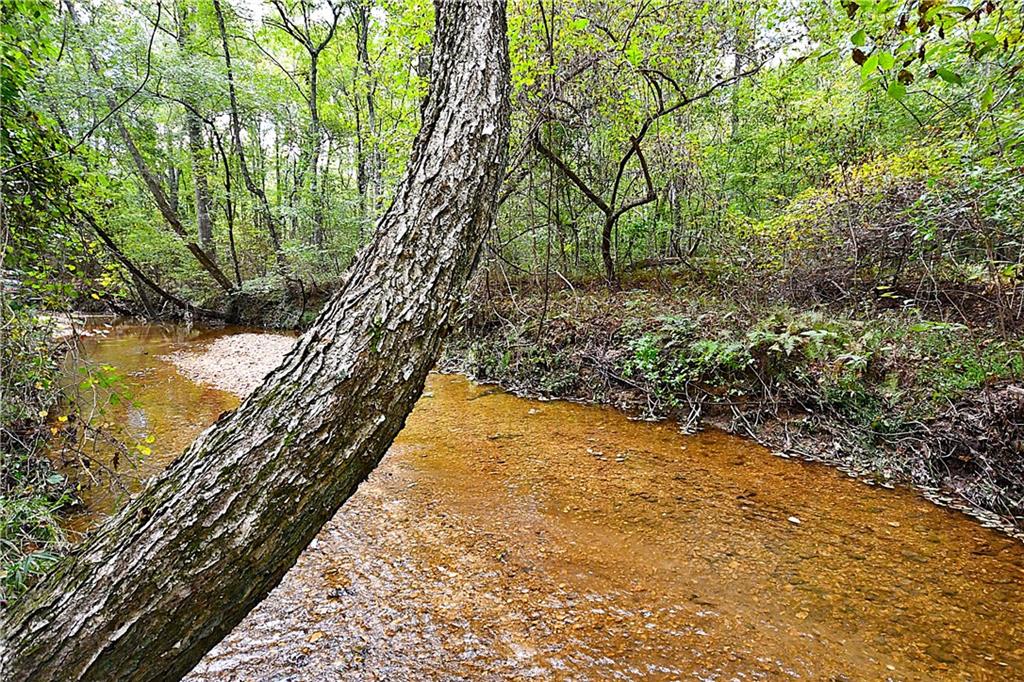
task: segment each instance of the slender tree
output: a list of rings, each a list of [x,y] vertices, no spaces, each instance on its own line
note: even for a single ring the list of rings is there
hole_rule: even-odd
[[[656,73],[646,75],[657,93],[657,107],[642,120],[634,134],[629,136],[629,146],[619,158],[608,198],[603,197],[599,189],[586,181],[542,141],[539,126],[534,133],[534,147],[557,167],[587,198],[593,205],[601,211],[604,217],[600,242],[602,260],[608,287],[615,287],[618,283],[612,251],[612,238],[619,219],[628,212],[655,201],[657,196],[652,176],[642,149],[642,144],[656,122],[660,119],[680,110],[696,101],[709,97],[720,89],[730,86],[760,70],[759,64],[720,80],[694,95],[685,95],[672,78]],[[646,192],[641,195],[628,200],[623,197],[624,182],[626,171],[635,156],[642,172]],[[658,78],[664,78],[677,90],[675,102],[666,102]]]
[[[185,115],[189,152],[191,162],[194,200],[196,213],[197,230],[200,243],[211,259],[215,259],[215,249],[213,233],[213,224],[208,176],[209,168],[204,144],[203,123],[197,111],[196,103],[189,93],[183,93],[183,98],[187,103],[185,107]],[[186,56],[190,48],[190,42],[193,32],[193,11],[186,0],[178,0],[175,6],[177,17],[177,39],[180,55]]]
[[[357,189],[360,199],[360,209],[363,218],[374,215],[377,201],[382,193],[381,182],[381,164],[377,138],[377,119],[375,97],[376,84],[369,52],[369,37],[371,21],[371,8],[367,0],[350,0],[349,9],[356,39],[357,62],[353,74],[353,107],[356,119],[356,133]],[[365,118],[360,98],[365,100]]]
[[[269,17],[266,22],[286,33],[302,46],[308,57],[307,85],[308,91],[303,94],[309,108],[310,120],[305,148],[306,160],[304,172],[313,209],[313,242],[321,245],[325,240],[323,208],[319,190],[319,160],[321,155],[322,137],[319,102],[320,57],[335,35],[341,12],[341,5],[328,2],[331,18],[323,26],[312,17],[317,5],[306,0],[299,0],[294,7],[300,18],[294,21],[290,15],[290,8],[281,0],[271,0],[279,17],[275,19]]]
[[[288,261],[284,252],[276,220],[271,210],[266,194],[261,185],[256,183],[250,171],[241,135],[241,122],[233,67],[224,11],[220,0],[213,0],[213,6],[215,11],[225,64],[229,98],[230,125],[233,143],[237,154],[244,185],[250,194],[256,199],[273,247],[278,272],[288,280]]]
[[[197,261],[210,275],[224,291],[233,291],[234,285],[217,264],[186,230],[178,213],[176,189],[176,177],[173,184],[168,185],[170,191],[166,191],[158,175],[147,163],[130,132],[120,111],[120,105],[109,94],[106,99],[111,112],[110,116],[139,174],[157,206],[162,216],[173,232],[181,238],[187,248]],[[91,48],[87,48],[90,67],[97,77],[101,77],[103,72],[96,54]],[[82,23],[72,0],[64,0],[70,16],[76,26],[81,27]]]

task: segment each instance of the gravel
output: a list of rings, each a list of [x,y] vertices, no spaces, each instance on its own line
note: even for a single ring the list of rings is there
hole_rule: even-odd
[[[163,358],[175,364],[179,371],[194,381],[245,397],[260,385],[267,374],[278,366],[296,341],[296,337],[267,333],[241,333],[217,338],[202,352],[177,352]]]

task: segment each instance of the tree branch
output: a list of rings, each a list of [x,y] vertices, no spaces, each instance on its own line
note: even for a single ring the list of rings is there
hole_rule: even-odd
[[[640,147],[639,141],[635,138],[631,138],[632,148],[635,152],[640,163],[647,188],[647,194],[623,205],[616,211],[613,217],[613,221],[617,220],[623,214],[633,209],[651,202],[655,200],[657,196],[649,169],[645,158]]]
[[[113,257],[132,274],[158,295],[180,309],[206,318],[224,321],[229,321],[230,317],[224,313],[200,307],[178,297],[159,286],[133,263],[116,244],[108,233],[100,227],[98,223],[92,215],[84,210],[78,209],[77,214],[81,220],[88,224],[104,244]]]
[[[562,171],[588,198],[593,203],[603,212],[607,215],[611,215],[612,211],[611,207],[598,195],[570,168],[555,154],[545,146],[541,140],[539,135],[534,135],[534,146],[539,151]]]

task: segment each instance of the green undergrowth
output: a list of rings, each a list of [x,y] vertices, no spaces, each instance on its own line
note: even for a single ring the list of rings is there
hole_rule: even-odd
[[[24,590],[29,582],[44,573],[66,550],[67,540],[60,524],[61,512],[74,501],[67,480],[54,469],[42,453],[53,428],[48,421],[49,410],[57,399],[57,364],[50,326],[36,317],[30,310],[13,308],[5,301],[3,307],[3,341],[0,345],[0,439],[0,605],[4,605]]]
[[[1024,356],[1021,342],[980,337],[961,325],[916,319],[913,315],[889,316],[867,321],[833,317],[818,311],[797,311],[781,307],[750,320],[712,313],[683,316],[659,316],[651,320],[632,320],[623,329],[622,342],[628,350],[620,362],[623,376],[641,380],[657,398],[673,408],[693,388],[707,393],[710,401],[731,402],[738,399],[775,401],[793,407],[830,411],[850,425],[883,436],[888,432],[903,432],[918,422],[936,418],[947,406],[1001,379],[1019,379],[1024,373]]]

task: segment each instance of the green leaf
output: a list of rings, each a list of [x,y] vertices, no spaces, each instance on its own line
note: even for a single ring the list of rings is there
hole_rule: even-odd
[[[634,67],[639,66],[643,59],[643,55],[639,47],[632,43],[627,49],[625,54],[628,60]]]
[[[990,83],[986,88],[982,95],[981,100],[981,104],[982,108],[986,109],[990,107],[994,100],[994,92],[992,87]]]
[[[887,89],[887,95],[896,100],[902,100],[906,95],[906,87],[897,80],[892,80]]]
[[[866,42],[866,35],[865,30],[861,29],[852,35],[850,39],[852,44],[856,46],[864,46]]]
[[[995,46],[998,42],[992,33],[984,31],[976,31],[971,35],[971,39],[977,46]]]
[[[879,55],[876,53],[869,56],[862,66],[860,72],[861,78],[865,80],[874,73],[878,66],[879,62]]]
[[[943,80],[951,84],[962,85],[963,81],[960,75],[945,67],[937,67],[935,70],[936,74]]]
[[[884,70],[888,70],[892,68],[895,64],[895,59],[893,55],[889,52],[884,52],[879,55],[879,66]]]

